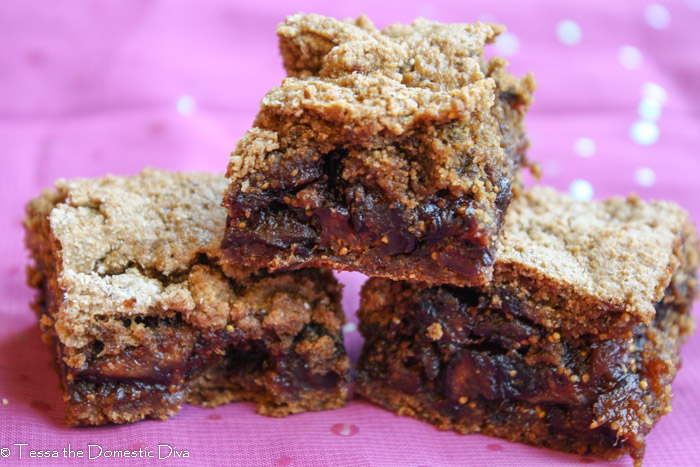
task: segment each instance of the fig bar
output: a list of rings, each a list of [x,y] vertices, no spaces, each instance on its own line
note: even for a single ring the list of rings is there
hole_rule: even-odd
[[[441,24],[423,20],[378,31],[366,17],[344,22],[316,15],[294,15],[278,27],[281,53],[289,77],[265,96],[254,125],[238,143],[228,166],[229,189],[223,201],[230,214],[222,247],[224,267],[232,267],[228,274],[247,273],[240,266],[271,271],[308,266],[323,266],[390,278],[462,285],[484,285],[491,277],[495,244],[527,146],[523,119],[535,86],[531,74],[519,81],[505,71],[505,59],[484,60],[483,45],[494,41],[504,27],[490,24]]]
[[[235,400],[254,401],[262,415],[280,416],[303,411],[343,407],[348,397],[349,364],[344,348],[341,329],[344,319],[340,304],[340,287],[329,271],[311,269],[248,280],[231,281],[221,273],[218,248],[225,224],[226,212],[219,204],[226,185],[225,177],[205,174],[174,174],[150,170],[132,178],[112,177],[57,182],[55,192],[47,191],[27,205],[26,240],[35,264],[30,270],[30,284],[40,291],[34,308],[39,314],[44,340],[53,347],[67,406],[67,425],[77,425],[132,422],[147,417],[164,418],[177,412],[184,401],[208,407]]]
[[[657,202],[646,204],[634,197],[591,203],[578,202],[548,189],[535,188],[511,204],[504,229],[505,236],[497,256],[493,284],[486,288],[435,287],[373,278],[363,287],[359,327],[366,340],[360,360],[357,389],[361,395],[393,411],[427,421],[442,429],[454,429],[463,433],[478,432],[542,447],[612,458],[628,454],[641,464],[647,434],[660,416],[671,411],[671,382],[680,364],[679,347],[695,327],[690,309],[697,290],[698,243],[696,233],[685,212],[672,203]]]

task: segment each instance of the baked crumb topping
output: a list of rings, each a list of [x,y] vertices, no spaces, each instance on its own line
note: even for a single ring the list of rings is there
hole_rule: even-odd
[[[253,128],[240,141],[231,156],[227,177],[244,192],[254,192],[268,180],[255,179],[255,174],[274,164],[284,165],[302,154],[325,154],[340,148],[348,150],[342,177],[348,181],[374,179],[391,200],[413,210],[422,199],[441,190],[447,190],[455,197],[468,193],[485,205],[494,202],[497,193],[490,170],[499,170],[511,175],[517,168],[504,153],[498,118],[499,99],[505,100],[522,115],[531,102],[535,79],[529,74],[519,81],[504,71],[505,60],[498,58],[485,63],[482,49],[504,30],[503,26],[483,23],[463,24],[442,24],[420,19],[409,25],[394,25],[380,31],[363,15],[355,21],[340,21],[318,15],[298,15],[289,16],[279,27],[280,47],[289,77],[265,96]],[[483,222],[491,222],[491,210],[483,209]]]
[[[532,296],[552,297],[561,294],[568,304],[562,308],[573,310],[594,306],[624,310],[648,323],[654,314],[654,304],[661,299],[674,271],[682,264],[694,271],[698,265],[698,240],[696,231],[686,212],[674,203],[659,201],[646,203],[634,195],[624,198],[616,197],[600,202],[581,202],[547,187],[534,187],[512,202],[507,214],[497,256],[495,278],[503,283],[514,281],[519,276],[539,281],[540,290]]]

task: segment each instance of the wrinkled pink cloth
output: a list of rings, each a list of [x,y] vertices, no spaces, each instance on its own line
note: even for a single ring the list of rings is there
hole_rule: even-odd
[[[22,245],[23,204],[58,178],[136,173],[145,166],[182,170],[225,171],[229,152],[254,118],[260,98],[283,78],[274,26],[294,11],[316,12],[342,18],[365,12],[379,26],[425,17],[448,22],[502,21],[510,30],[488,53],[506,55],[515,74],[535,71],[539,89],[527,121],[532,141],[530,157],[541,162],[544,182],[584,199],[636,192],[645,199],[662,198],[678,202],[700,220],[700,135],[700,0],[642,2],[631,0],[571,2],[439,1],[427,3],[407,0],[392,8],[373,1],[339,2],[262,2],[119,0],[102,2],[5,0],[0,7],[0,198],[4,222],[0,223],[0,318],[0,465],[88,465],[110,464],[323,466],[541,466],[593,464],[631,465],[630,458],[612,462],[528,447],[478,435],[459,436],[354,399],[345,409],[274,419],[256,415],[252,403],[237,403],[211,410],[189,407],[168,421],[148,421],[128,426],[70,429],[63,426],[63,403],[49,351],[41,342],[37,323],[29,307],[33,294],[25,285],[26,253]],[[674,412],[662,418],[649,437],[645,466],[700,465],[700,336],[693,337],[683,350],[684,366],[674,382]],[[343,273],[346,311],[353,322],[363,275]],[[112,459],[106,455],[124,449],[152,453],[156,458]],[[348,352],[356,359],[362,341],[357,331],[349,327],[346,333]],[[47,461],[28,458],[30,450],[56,451],[60,458]],[[68,457],[79,450],[97,459]],[[158,444],[169,457],[158,461]]]

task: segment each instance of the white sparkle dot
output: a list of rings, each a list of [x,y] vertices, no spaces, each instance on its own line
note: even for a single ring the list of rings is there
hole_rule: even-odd
[[[176,105],[177,110],[182,116],[191,115],[196,109],[196,103],[193,97],[188,95],[183,95],[178,98]]]
[[[639,102],[638,112],[640,116],[644,119],[649,120],[657,120],[661,116],[662,108],[661,103],[654,99],[648,98],[644,98]]]
[[[645,17],[646,21],[652,28],[659,29],[665,29],[669,26],[671,19],[670,14],[667,8],[661,5],[657,4],[651,4],[646,7],[645,12]]]
[[[586,137],[582,137],[575,140],[574,145],[574,149],[575,153],[582,157],[590,157],[595,154],[596,148],[595,142],[591,139]]]
[[[565,20],[558,23],[557,26],[556,33],[558,38],[563,44],[567,45],[572,46],[576,45],[580,43],[582,39],[582,32],[580,26],[576,22],[569,20]]]
[[[505,32],[497,37],[495,44],[496,48],[502,55],[509,56],[515,55],[519,50],[520,45],[517,36],[509,32]]]
[[[641,145],[650,145],[655,143],[659,137],[659,128],[653,121],[640,120],[633,124],[630,130],[630,135],[633,141]]]
[[[688,8],[695,11],[700,11],[700,0],[686,0],[686,2],[685,2]]]
[[[346,333],[351,333],[357,330],[357,326],[356,323],[351,322],[347,322],[343,327],[343,332]]]
[[[649,187],[655,184],[656,179],[656,175],[654,171],[650,168],[646,167],[640,167],[635,171],[634,178],[637,184],[645,187]]]
[[[627,45],[620,48],[618,56],[618,60],[623,67],[629,69],[637,69],[641,66],[642,62],[642,55],[641,51],[637,47]]]
[[[573,181],[571,185],[569,190],[574,199],[581,201],[588,201],[592,199],[593,195],[593,188],[591,184],[587,181],[582,179],[578,179]]]
[[[667,93],[665,89],[659,85],[652,82],[648,82],[643,85],[642,92],[643,97],[658,101],[663,106],[667,101]]]

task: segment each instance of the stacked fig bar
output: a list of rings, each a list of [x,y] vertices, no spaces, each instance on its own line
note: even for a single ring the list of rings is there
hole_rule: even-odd
[[[483,60],[483,47],[503,29],[499,26],[478,23],[445,25],[419,20],[409,26],[395,25],[378,32],[365,16],[352,23],[314,15],[295,15],[279,26],[280,46],[289,77],[264,97],[253,128],[245,134],[231,156],[227,175],[231,184],[224,201],[230,215],[222,248],[224,265],[231,264],[231,275],[242,266],[270,271],[312,266],[322,266],[391,278],[463,285],[485,285],[491,278],[495,245],[527,145],[522,119],[535,83],[530,75],[519,82],[505,71],[503,59]]]

